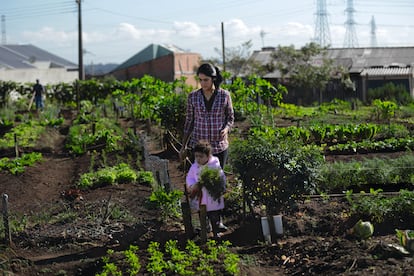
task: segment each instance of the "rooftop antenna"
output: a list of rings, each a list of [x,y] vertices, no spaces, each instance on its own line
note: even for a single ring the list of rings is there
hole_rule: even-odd
[[[7,44],[6,31],[6,20],[5,15],[2,15],[1,18],[1,22],[2,36],[2,40],[1,40],[3,45]]]
[[[353,0],[347,0],[347,9],[346,7],[345,11],[347,14],[347,19],[345,23],[346,29],[345,37],[344,42],[344,48],[354,48],[358,47],[358,42],[355,27],[356,23],[354,19],[354,16],[355,10],[353,6]]]
[[[331,39],[328,21],[328,15],[326,7],[326,0],[317,0],[317,5],[316,18],[315,27],[314,42],[318,43],[320,46],[325,47],[331,44]]]

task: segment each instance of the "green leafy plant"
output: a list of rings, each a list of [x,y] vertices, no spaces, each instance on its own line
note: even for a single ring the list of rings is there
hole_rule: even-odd
[[[136,180],[139,184],[152,187],[154,186],[156,182],[153,174],[151,171],[147,171],[141,170],[137,172],[137,178]]]
[[[238,255],[231,252],[229,248],[231,244],[228,240],[218,244],[215,240],[208,240],[205,247],[201,248],[197,245],[192,240],[188,240],[184,250],[180,249],[176,240],[170,240],[165,243],[165,252],[161,251],[161,245],[157,242],[151,242],[148,248],[149,257],[146,267],[147,271],[153,275],[222,275],[224,270],[226,275],[239,275],[241,270],[239,269],[240,259]]]
[[[374,114],[378,120],[381,119],[387,120],[389,121],[394,115],[396,111],[399,107],[398,106],[395,102],[391,101],[383,101],[379,99],[375,99],[373,102],[374,108],[375,106],[374,113]]]
[[[119,143],[122,139],[122,132],[119,127],[111,121],[106,118],[100,118],[99,120],[83,121],[78,121],[70,128],[67,141],[65,147],[73,153],[76,154],[82,154],[89,150],[94,149],[104,149],[110,152],[119,149]]]
[[[0,149],[9,148],[15,146],[15,136],[17,140],[18,146],[23,147],[34,147],[40,136],[45,130],[45,126],[40,125],[37,121],[30,120],[30,121],[23,123],[17,125],[10,131],[4,134],[4,135],[0,140]]]
[[[378,189],[376,190],[371,188],[368,195],[363,191],[358,194],[355,194],[351,191],[347,191],[346,198],[351,205],[350,210],[351,214],[359,217],[368,219],[378,223],[388,220],[410,219],[414,210],[414,192],[401,189],[399,194],[395,196],[386,196],[382,193],[382,189]]]
[[[181,213],[180,204],[180,200],[183,196],[183,192],[179,190],[166,191],[163,187],[157,187],[151,194],[149,199],[150,203],[155,204],[155,207],[159,208],[161,212],[161,217],[164,222],[170,217],[180,217]]]
[[[140,272],[141,268],[140,260],[138,255],[137,255],[139,248],[138,246],[130,245],[128,249],[120,252],[116,255],[122,255],[115,260],[115,253],[113,249],[109,249],[106,256],[102,257],[102,262],[104,263],[103,268],[101,272],[96,274],[96,276],[109,276],[109,275],[113,276],[132,275],[130,276],[136,275]],[[123,270],[125,273],[127,274],[123,274]]]
[[[412,169],[412,165],[414,161],[414,156],[411,154],[407,154],[396,158],[381,158],[365,159],[358,161],[324,163],[321,167],[318,182],[318,189],[322,192],[341,192],[350,188],[367,190],[370,186],[377,185],[402,184],[414,184],[414,172]]]
[[[121,163],[116,166],[115,165],[116,177],[116,182],[121,184],[123,183],[127,183],[136,182],[137,178],[138,180],[138,175],[136,171],[131,168],[130,167],[128,164],[124,163]]]
[[[220,174],[220,169],[210,168],[206,165],[201,171],[199,178],[198,184],[200,188],[205,187],[214,200],[220,200],[221,196],[224,194],[225,188],[226,185],[224,176]]]
[[[130,168],[128,164],[124,163],[121,163],[117,165],[112,167],[107,167],[99,170],[95,172],[91,172],[85,173],[81,175],[77,184],[81,188],[90,188],[102,186],[134,182],[138,179],[138,175],[136,171]]]
[[[161,275],[166,268],[168,267],[167,263],[164,259],[164,253],[160,251],[160,244],[157,242],[151,241],[149,245],[147,250],[149,255],[148,260],[148,262],[146,266],[147,271],[153,275]]]
[[[33,166],[36,162],[38,162],[42,160],[42,153],[33,152],[31,153],[24,154],[20,157],[16,157],[18,158],[11,159],[7,157],[4,157],[0,159],[0,169],[3,170],[7,170],[14,175],[23,173],[25,171],[25,167],[29,166]]]

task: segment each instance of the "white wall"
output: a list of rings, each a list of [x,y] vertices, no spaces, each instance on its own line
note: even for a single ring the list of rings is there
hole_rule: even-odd
[[[69,71],[65,68],[51,68],[49,69],[22,69],[4,70],[0,70],[0,80],[5,81],[13,81],[21,83],[34,83],[38,78],[42,84],[44,85],[49,84],[54,84],[62,82],[72,82],[78,79],[78,71]]]

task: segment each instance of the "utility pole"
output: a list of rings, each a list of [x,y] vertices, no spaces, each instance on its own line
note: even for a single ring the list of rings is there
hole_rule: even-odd
[[[224,24],[222,21],[221,25],[222,39],[222,53],[223,67],[223,71],[226,71],[226,67],[225,50],[225,46],[224,29]]]
[[[82,36],[82,25],[81,6],[81,0],[76,0],[76,2],[78,5],[78,64],[79,80],[84,80],[83,55]]]

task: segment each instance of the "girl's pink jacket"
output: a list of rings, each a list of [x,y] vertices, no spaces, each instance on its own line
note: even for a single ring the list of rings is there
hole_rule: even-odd
[[[215,169],[219,169],[221,176],[225,179],[225,175],[220,165],[219,159],[212,155],[206,165],[200,165],[195,161],[190,168],[186,178],[186,184],[189,192],[191,190],[193,185],[194,185],[198,182],[201,171],[204,166]],[[210,194],[208,193],[207,189],[203,187],[202,192],[201,201],[198,197],[192,198],[190,204],[192,209],[199,210],[199,204],[203,204],[206,205],[206,210],[211,211],[220,210],[224,208],[224,198],[222,195],[219,200],[214,200]]]

